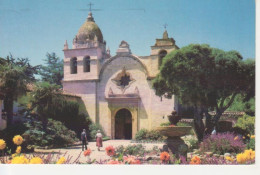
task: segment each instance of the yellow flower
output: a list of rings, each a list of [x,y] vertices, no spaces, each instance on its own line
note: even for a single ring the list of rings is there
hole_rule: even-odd
[[[19,157],[15,157],[11,160],[11,164],[28,164],[29,162],[29,160],[23,156],[17,156]]]
[[[21,153],[21,146],[18,146],[16,150],[16,153],[19,154]]]
[[[243,139],[245,139],[245,136],[243,136]]]
[[[226,156],[225,159],[231,162],[233,162],[235,160],[229,156]]]
[[[42,159],[38,157],[35,157],[30,160],[30,164],[43,164],[43,160]]]
[[[246,135],[249,137],[250,137],[250,134]]]
[[[237,135],[234,139],[234,140],[238,140],[238,136]]]
[[[237,162],[241,164],[245,163],[246,161],[246,155],[242,153],[238,154],[237,153],[236,159],[237,157]]]
[[[17,155],[15,152],[13,155],[12,153],[12,158],[16,157]]]
[[[63,157],[61,157],[57,162],[56,164],[64,164],[66,161],[67,160]]]
[[[251,137],[251,139],[255,139],[255,135],[251,135],[250,139]]]
[[[251,148],[250,150],[245,150],[244,153],[247,160],[254,160],[255,158],[255,150],[254,152]]]
[[[0,150],[2,150],[6,148],[6,144],[4,140],[2,139],[0,139]]]
[[[19,135],[15,135],[17,136],[14,136],[13,140],[14,144],[19,145],[21,145],[23,142],[23,138]]]

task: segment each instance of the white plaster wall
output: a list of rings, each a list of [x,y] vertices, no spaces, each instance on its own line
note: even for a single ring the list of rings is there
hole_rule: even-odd
[[[107,97],[109,89],[111,88],[114,94],[122,94],[123,92],[117,87],[115,83],[110,80],[114,78],[122,71],[123,67],[125,67],[127,72],[129,72],[135,81],[125,90],[124,94],[134,93],[136,87],[138,88],[141,99],[139,103],[138,120],[138,130],[142,128],[152,129],[153,128],[160,125],[160,123],[169,121],[166,118],[164,119],[161,117],[170,114],[173,109],[174,101],[173,99],[165,99],[161,102],[159,97],[156,96],[153,89],[152,90],[151,81],[147,81],[147,76],[145,72],[144,67],[137,61],[130,57],[118,57],[109,63],[104,70],[102,75],[101,75],[97,90],[98,94],[97,97],[99,109],[98,113],[99,115],[99,121],[102,126],[106,132],[110,131],[111,127],[109,114],[108,103],[105,97]]]
[[[100,69],[100,65],[99,60],[101,60],[103,55],[101,54],[103,53],[102,49],[98,48],[84,48],[80,49],[76,49],[64,50],[64,80],[83,80],[98,79],[98,74]],[[72,57],[76,57],[77,59],[77,74],[71,74],[70,69],[70,61]],[[91,66],[90,68],[90,72],[84,72],[83,69],[83,58],[86,56],[90,56],[90,62]]]

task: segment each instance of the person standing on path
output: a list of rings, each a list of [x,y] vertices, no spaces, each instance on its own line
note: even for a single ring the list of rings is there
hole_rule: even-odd
[[[98,130],[96,136],[96,146],[98,147],[98,151],[100,151],[100,147],[104,146],[102,144],[102,135],[100,131],[101,130]]]
[[[84,146],[86,151],[87,147],[87,138],[86,131],[84,128],[81,134],[82,147],[82,151],[84,151]]]

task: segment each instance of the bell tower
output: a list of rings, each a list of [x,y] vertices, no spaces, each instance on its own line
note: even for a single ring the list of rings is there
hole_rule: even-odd
[[[162,59],[169,53],[174,50],[179,49],[179,47],[175,44],[175,40],[173,38],[169,38],[168,35],[167,28],[166,30],[167,24],[164,25],[165,30],[161,39],[156,39],[156,41],[155,45],[151,46],[151,56],[156,56],[158,60],[158,70],[162,63]]]

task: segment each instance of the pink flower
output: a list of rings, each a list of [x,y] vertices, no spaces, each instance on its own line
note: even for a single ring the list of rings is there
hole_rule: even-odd
[[[135,156],[129,155],[123,157],[125,165],[126,164],[141,164],[140,160],[138,160]]]

